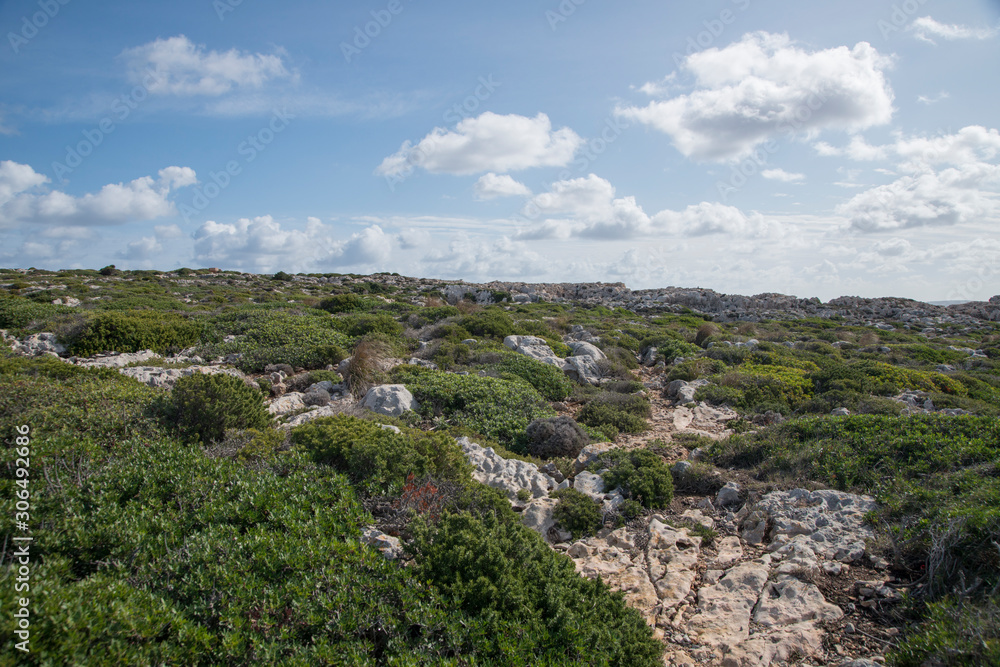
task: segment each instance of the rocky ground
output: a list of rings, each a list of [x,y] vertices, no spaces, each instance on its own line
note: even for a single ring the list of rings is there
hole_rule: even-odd
[[[530,463],[506,458],[465,438],[459,440],[480,481],[505,492],[525,524],[540,532],[555,550],[568,554],[583,577],[600,577],[638,609],[663,643],[665,665],[710,665],[726,667],[765,667],[771,665],[868,665],[880,663],[899,631],[880,622],[880,611],[901,596],[884,560],[867,546],[875,535],[862,519],[875,504],[871,498],[832,491],[789,488],[764,494],[750,493],[735,471],[715,471],[714,493],[678,495],[669,509],[575,542],[553,522],[551,491],[571,486],[602,502],[606,512],[613,512],[624,500],[617,490],[604,489],[601,476],[583,470],[596,456],[612,447],[637,448],[655,443],[680,478],[703,454],[699,448],[690,449],[692,435],[715,439],[729,435],[728,422],[738,416],[730,410],[692,402],[693,389],[684,383],[664,386],[661,369],[643,368],[637,373],[653,406],[649,431],[586,447],[574,465],[574,475],[568,479],[549,465],[544,471]],[[405,386],[377,386],[358,405],[342,385],[324,382],[273,397],[269,411],[290,427],[318,417],[361,407],[396,417],[415,405]],[[167,366],[131,366],[165,360],[149,352],[63,360],[80,365],[112,367],[151,386],[169,387],[185,374],[222,372],[243,376],[220,361],[208,362],[196,357],[173,357]],[[575,364],[556,357],[544,342],[526,337],[507,341],[508,347],[578,374],[581,381],[601,382],[590,374],[600,350],[578,339],[587,337],[578,331],[566,340],[573,345]],[[21,355],[65,354],[52,334],[37,334],[18,341],[3,332],[4,341]],[[371,529],[364,539],[391,559],[400,555],[398,540]],[[283,387],[293,369],[273,369],[269,379]],[[563,404],[560,411],[572,415],[579,406]],[[530,499],[518,499],[518,492],[527,489]]]

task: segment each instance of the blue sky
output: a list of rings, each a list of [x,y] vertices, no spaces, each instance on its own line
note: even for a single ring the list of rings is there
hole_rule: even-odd
[[[1000,1],[909,0],[900,3],[727,0],[682,3],[581,0],[491,3],[401,0],[342,3],[181,0],[171,3],[64,0],[9,0],[0,5],[0,265],[11,267],[227,268],[258,272],[389,272],[448,279],[624,282],[631,287],[698,286],[731,293],[779,292],[827,299],[844,294],[926,299],[983,299],[1000,292],[1000,68]]]

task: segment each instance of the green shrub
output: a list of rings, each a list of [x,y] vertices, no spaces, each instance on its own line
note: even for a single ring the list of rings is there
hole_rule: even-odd
[[[544,459],[556,457],[565,457],[576,458],[582,449],[590,443],[590,438],[583,428],[570,417],[566,416],[544,419],[538,419],[530,423],[526,430],[525,438],[526,444],[525,449],[528,454]]]
[[[577,415],[577,419],[583,424],[599,429],[604,425],[614,426],[619,432],[634,433],[645,431],[648,427],[646,419],[651,415],[651,407],[648,399],[639,395],[626,395],[607,392],[602,392],[588,402]]]
[[[619,380],[602,384],[602,389],[609,392],[624,394],[633,394],[645,389],[644,384],[636,380]]]
[[[602,456],[597,463],[589,466],[595,470],[607,467],[609,471],[603,474],[605,487],[609,489],[621,487],[626,497],[635,500],[650,509],[664,509],[672,502],[674,493],[672,473],[667,465],[660,456],[647,449],[638,449],[628,451],[614,450]]]
[[[373,309],[375,302],[352,293],[338,294],[322,300],[319,304],[319,308],[326,311],[334,314],[339,313],[344,313],[367,312]]]
[[[678,335],[664,334],[666,335],[656,336],[645,338],[639,343],[640,351],[644,353],[647,349],[655,347],[657,350],[657,361],[663,360],[666,364],[671,364],[677,357],[689,357],[697,354],[702,351],[699,347],[686,342]]]
[[[520,333],[512,318],[502,308],[490,307],[479,312],[468,315],[460,319],[458,323],[460,326],[474,335],[500,339]]]
[[[553,517],[559,526],[572,534],[572,539],[577,540],[595,535],[602,525],[602,512],[600,503],[583,493],[573,488],[567,488],[550,493],[550,497],[558,499],[559,501],[553,511]]]
[[[487,369],[498,374],[510,374],[521,378],[530,384],[545,398],[552,401],[559,401],[564,399],[572,393],[573,384],[559,368],[537,361],[521,354],[504,352],[498,363],[487,366]]]
[[[77,337],[69,343],[70,353],[79,356],[89,356],[107,351],[126,352],[136,352],[148,349],[161,353],[180,350],[198,343],[205,329],[201,323],[176,315],[164,313],[104,311],[98,314],[88,321]]]
[[[242,355],[236,365],[245,372],[263,372],[267,365],[282,363],[305,368],[324,368],[344,350],[351,346],[350,339],[338,329],[338,320],[321,311],[290,309],[288,304],[282,304],[277,309],[260,305],[230,308],[214,318],[215,336],[219,338],[229,335],[236,337],[232,342],[208,344],[199,350],[199,354],[206,358],[236,354]]]
[[[45,324],[52,321],[57,315],[72,312],[71,308],[49,304],[37,303],[24,297],[0,295],[0,328],[12,330],[22,330],[30,328],[41,330]]]
[[[272,428],[262,429],[252,428],[248,429],[229,429],[225,431],[224,436],[212,455],[233,457],[243,461],[269,460],[274,458],[285,439],[285,432]]]
[[[415,541],[416,560],[413,569],[419,579],[429,581],[459,608],[486,625],[482,641],[493,649],[482,656],[486,664],[517,663],[516,655],[532,655],[531,664],[591,664],[651,666],[662,664],[662,645],[656,641],[638,613],[624,604],[621,594],[611,593],[603,582],[579,577],[570,559],[551,550],[540,536],[514,520],[503,521],[489,514],[479,518],[466,513],[446,517],[437,527],[420,532]]]
[[[318,463],[332,466],[348,474],[354,485],[367,495],[397,494],[411,474],[419,480],[429,476],[437,479],[464,482],[469,476],[471,468],[454,439],[442,434],[428,433],[413,429],[402,429],[402,433],[396,433],[376,422],[343,415],[318,419],[292,430],[292,443],[303,448]]]
[[[957,603],[953,598],[929,605],[926,611],[927,619],[892,652],[893,664],[902,667],[921,667],[925,665],[945,665],[957,667],[974,667],[1000,664],[1000,604],[994,599],[978,603],[965,600]]]
[[[411,326],[418,328],[433,324],[450,317],[456,317],[460,315],[458,308],[451,306],[442,306],[438,307],[429,307],[423,308],[414,313],[409,316],[409,321]]]
[[[404,327],[391,316],[386,314],[365,314],[363,315],[352,315],[342,319],[345,332],[350,336],[356,338],[366,336],[370,334],[381,334],[394,338],[401,337]]]
[[[179,379],[171,392],[168,411],[169,417],[180,433],[188,440],[205,443],[221,440],[227,429],[265,428],[270,425],[271,419],[263,403],[263,397],[259,390],[248,386],[243,380],[226,374],[202,374],[198,373]]]
[[[459,375],[407,366],[400,366],[393,369],[391,376],[395,381],[405,384],[420,404],[420,413],[426,417],[444,416],[508,447],[514,448],[530,422],[536,419],[555,415],[535,389],[523,381],[515,382],[496,378],[473,375]]]

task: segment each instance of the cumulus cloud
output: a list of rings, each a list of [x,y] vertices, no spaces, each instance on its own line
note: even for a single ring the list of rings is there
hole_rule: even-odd
[[[865,232],[885,231],[927,226],[957,225],[977,221],[1000,219],[1000,202],[996,188],[1000,183],[1000,166],[983,163],[972,163],[938,172],[930,171],[913,175],[905,175],[890,184],[873,188],[859,194],[838,208],[838,213],[847,217],[852,228]]]
[[[912,32],[916,38],[931,44],[936,44],[933,39],[934,37],[951,41],[960,40],[983,40],[990,39],[998,34],[997,29],[979,27],[978,28],[954,24],[943,24],[929,16],[916,18],[907,29]]]
[[[531,118],[514,114],[504,115],[487,112],[477,117],[467,118],[458,123],[454,130],[436,128],[416,144],[406,141],[396,153],[385,158],[375,172],[380,175],[392,177],[410,173],[417,166],[430,172],[464,175],[486,172],[503,173],[535,167],[550,166],[566,166],[571,160],[583,140],[568,127],[554,131],[547,115],[543,113]]]
[[[37,194],[29,191],[49,181],[48,177],[35,172],[30,166],[7,161],[0,163],[0,224],[29,223],[67,225],[101,225],[150,220],[176,213],[175,206],[168,196],[177,189],[195,184],[197,180],[194,170],[186,167],[168,167],[159,171],[156,179],[150,176],[141,177],[130,182],[105,185],[99,192],[77,197],[58,191]]]
[[[789,183],[799,182],[805,180],[805,175],[800,173],[790,173],[778,168],[775,169],[765,170],[760,173],[766,179]]]
[[[671,136],[674,146],[686,157],[709,161],[733,160],[748,155],[759,145],[781,134],[814,132],[824,129],[858,130],[888,123],[893,115],[893,93],[883,73],[892,62],[865,41],[851,48],[843,47],[811,52],[795,46],[788,36],[759,32],[745,35],[742,40],[722,49],[714,48],[687,56],[682,67],[695,78],[696,86],[694,92],[640,107],[618,107],[617,114],[640,122]]]
[[[613,240],[669,235],[690,237],[717,234],[746,237],[762,237],[781,231],[781,226],[755,213],[748,216],[735,207],[706,202],[688,207],[683,211],[664,210],[652,216],[645,213],[633,196],[617,197],[615,189],[606,179],[591,174],[587,177],[553,183],[550,191],[535,196],[522,208],[521,217],[530,221],[514,237],[519,240],[586,238]]]
[[[527,245],[504,236],[491,241],[475,240],[464,234],[459,234],[448,243],[447,247],[429,252],[420,261],[425,274],[437,275],[475,280],[523,280],[528,277],[545,275],[551,267],[551,258],[547,258],[534,251]]]
[[[718,234],[740,237],[761,237],[780,231],[780,224],[768,222],[760,213],[754,213],[748,216],[738,208],[715,202],[703,202],[699,204],[688,206],[684,211],[678,212],[667,210],[656,214],[653,219],[654,223],[670,233],[690,237]]]
[[[50,181],[47,176],[35,172],[31,166],[14,162],[10,160],[0,161],[0,207],[13,200],[14,196]]]
[[[391,253],[392,238],[377,225],[370,226],[346,239],[337,239],[333,229],[316,218],[309,218],[304,229],[286,229],[270,215],[242,219],[230,224],[207,221],[194,233],[195,259],[200,262],[230,266],[262,272],[281,270],[299,271],[362,265],[374,265],[387,261]]]
[[[262,88],[269,80],[292,77],[284,63],[282,51],[274,54],[245,53],[235,49],[223,52],[206,50],[205,45],[196,45],[183,34],[165,39],[159,39],[144,45],[125,50],[122,54],[130,81],[145,86],[151,94],[183,96],[220,96],[236,89],[253,90]]]
[[[474,187],[475,197],[481,200],[488,200],[502,197],[517,196],[531,196],[531,190],[525,185],[517,181],[508,175],[498,175],[492,172],[484,175],[478,180]]]

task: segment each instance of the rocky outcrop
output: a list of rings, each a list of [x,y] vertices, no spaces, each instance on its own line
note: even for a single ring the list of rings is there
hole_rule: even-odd
[[[378,414],[393,417],[399,417],[408,411],[416,411],[420,407],[411,392],[403,385],[380,385],[369,389],[362,402],[362,407]]]
[[[639,611],[665,644],[665,664],[764,667],[824,656],[825,624],[842,619],[844,610],[827,600],[816,581],[841,575],[864,556],[865,542],[872,534],[862,517],[875,506],[871,498],[833,491],[796,490],[770,493],[753,505],[740,507],[744,495],[737,485],[728,485],[716,504],[706,499],[697,510],[686,510],[678,515],[658,514],[616,529],[605,528],[595,536],[575,541],[552,519],[557,500],[548,497],[549,491],[570,485],[609,507],[603,478],[584,469],[613,445],[606,443],[586,447],[575,464],[575,476],[560,483],[530,463],[509,460],[462,437],[458,442],[475,468],[474,478],[503,491],[521,513],[523,523],[542,534],[553,547],[571,557],[580,575],[600,579],[623,594],[628,604]],[[707,548],[696,530],[714,527],[725,534]],[[856,594],[875,598],[886,587],[876,582]],[[523,489],[530,493],[530,501],[517,501],[517,492]],[[756,539],[747,540],[734,533],[741,528]]]

